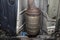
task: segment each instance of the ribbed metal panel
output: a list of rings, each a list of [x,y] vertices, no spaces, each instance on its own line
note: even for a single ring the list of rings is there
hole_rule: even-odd
[[[16,32],[16,23],[17,11],[17,1],[19,0],[1,0],[1,7],[0,8],[3,10],[0,12],[1,20],[0,18],[1,23],[1,27],[2,29],[7,31],[13,34],[17,33]]]

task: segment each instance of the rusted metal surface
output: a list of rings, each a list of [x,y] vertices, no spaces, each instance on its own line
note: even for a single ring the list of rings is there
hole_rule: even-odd
[[[26,30],[29,35],[34,35],[38,34],[38,33],[40,29],[40,10],[39,9],[35,7],[34,2],[34,0],[28,0],[29,4],[28,2],[28,8],[25,13],[25,15],[26,19],[25,17],[26,23]]]

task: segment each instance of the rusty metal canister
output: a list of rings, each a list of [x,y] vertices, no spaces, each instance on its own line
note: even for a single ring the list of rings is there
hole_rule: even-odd
[[[38,8],[34,7],[30,7],[26,10],[25,14],[25,18],[26,26],[26,30],[29,35],[37,35],[40,30],[40,10]]]

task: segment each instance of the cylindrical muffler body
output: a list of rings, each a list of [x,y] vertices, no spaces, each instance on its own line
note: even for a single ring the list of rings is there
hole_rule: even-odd
[[[37,35],[39,33],[40,29],[40,10],[37,8],[31,8],[27,10],[26,11],[25,15],[26,25],[26,30],[29,35]]]

